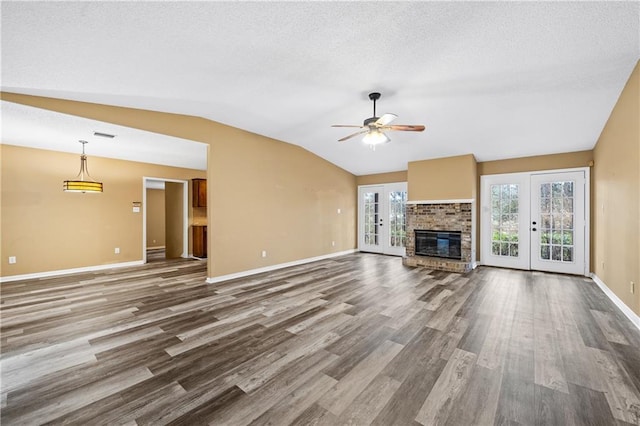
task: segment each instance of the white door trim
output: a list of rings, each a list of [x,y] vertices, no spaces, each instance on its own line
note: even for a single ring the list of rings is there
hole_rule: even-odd
[[[185,258],[189,257],[188,252],[189,243],[188,236],[189,221],[188,208],[188,186],[189,180],[179,180],[167,178],[147,177],[143,175],[142,208],[143,221],[142,244],[142,257],[143,263],[147,263],[147,245],[146,241],[147,233],[147,185],[149,181],[155,181],[181,183],[183,184],[183,251],[180,257]]]

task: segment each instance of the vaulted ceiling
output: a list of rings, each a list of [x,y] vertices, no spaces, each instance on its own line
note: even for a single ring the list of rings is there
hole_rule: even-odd
[[[200,116],[300,146],[357,175],[406,169],[408,161],[471,153],[480,161],[592,149],[640,54],[640,2],[110,2],[2,2],[2,91],[93,102]],[[3,104],[2,143],[27,145],[39,141],[52,149],[77,151],[83,120]],[[392,142],[371,151],[357,138],[336,142],[352,130],[331,128],[331,124],[359,124],[373,113],[367,94],[372,91],[382,92],[377,111],[396,113],[398,124],[425,124],[425,132],[389,132]],[[62,119],[56,141],[29,134],[29,122],[42,133]],[[173,150],[189,151],[187,142],[164,138],[168,158]],[[144,152],[133,135],[116,147],[120,154],[130,149]],[[195,144],[193,159],[202,155]]]

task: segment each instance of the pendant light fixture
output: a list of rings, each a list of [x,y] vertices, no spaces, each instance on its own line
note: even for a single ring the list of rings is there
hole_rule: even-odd
[[[85,145],[89,142],[82,140],[78,141],[82,144],[82,154],[80,158],[81,160],[80,171],[74,180],[65,180],[63,184],[63,191],[68,192],[97,193],[103,192],[103,186],[102,182],[96,182],[89,175],[87,163],[87,157],[85,153]]]

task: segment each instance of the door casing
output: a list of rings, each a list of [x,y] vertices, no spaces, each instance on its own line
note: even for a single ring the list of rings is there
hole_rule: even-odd
[[[183,213],[182,233],[183,247],[181,257],[185,258],[189,257],[188,253],[189,249],[189,244],[188,231],[189,227],[188,202],[188,187],[189,181],[185,180],[179,180],[166,178],[148,177],[142,177],[143,182],[142,195],[142,214],[143,218],[142,231],[142,259],[144,263],[147,263],[147,210],[147,204],[146,200],[148,183],[155,181],[180,183],[183,184],[183,201],[182,205]]]

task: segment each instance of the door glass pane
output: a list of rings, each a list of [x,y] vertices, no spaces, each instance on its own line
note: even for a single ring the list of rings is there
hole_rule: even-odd
[[[550,257],[550,246],[545,244],[542,244],[540,248],[540,257],[543,259],[548,260]]]
[[[547,214],[551,212],[550,198],[543,198],[541,199],[540,212],[543,213]]]
[[[541,199],[550,197],[550,184],[542,184],[540,187],[540,197]]]
[[[492,242],[492,254],[495,255],[499,255],[500,253],[500,243],[496,242]]]
[[[379,237],[378,215],[379,209],[379,194],[376,192],[365,192],[363,197],[364,199],[364,243],[368,245],[378,245]]]
[[[491,218],[492,254],[498,256],[519,257],[519,213],[518,209],[519,201],[519,184],[499,184],[497,185],[491,185]]]
[[[566,197],[573,197],[573,183],[572,181],[568,181],[563,183],[564,195]]]
[[[573,262],[574,246],[574,181],[558,181],[540,184],[540,228],[540,259],[558,262]]]
[[[389,245],[392,247],[404,247],[406,239],[405,209],[407,197],[406,191],[394,191],[389,193],[389,221],[388,219],[389,227]]]

